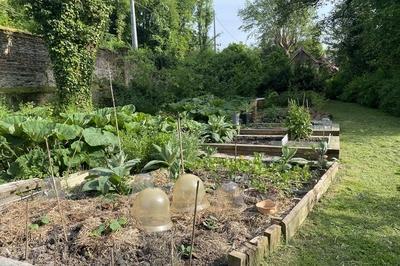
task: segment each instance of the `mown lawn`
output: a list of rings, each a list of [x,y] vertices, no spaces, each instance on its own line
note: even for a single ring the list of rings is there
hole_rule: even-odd
[[[400,118],[392,117],[376,110],[365,108],[355,104],[336,102],[331,102],[326,107],[327,111],[333,114],[335,120],[341,124],[341,167],[338,180],[315,208],[301,229],[288,246],[283,247],[275,254],[266,261],[266,265],[400,265]]]

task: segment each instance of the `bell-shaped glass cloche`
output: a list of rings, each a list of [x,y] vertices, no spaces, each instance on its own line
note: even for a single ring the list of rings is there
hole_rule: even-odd
[[[230,181],[230,182],[223,183],[221,187],[224,199],[225,202],[234,207],[240,207],[245,205],[243,197],[242,197],[240,188],[238,184],[234,182]]]
[[[140,225],[142,229],[149,233],[154,232],[159,232],[168,230],[172,228],[172,223],[170,213],[170,203],[167,195],[161,189],[157,188],[147,188],[139,193],[134,200],[133,207],[133,213],[134,217]]]
[[[190,174],[184,174],[179,177],[174,186],[173,195],[173,199],[172,206],[173,210],[180,212],[192,212],[195,207],[195,201],[196,195],[197,181],[199,181],[199,185],[197,201],[197,212],[207,208],[210,205],[206,198],[206,194],[202,180],[198,177],[194,175]]]
[[[134,179],[131,185],[132,187],[132,192],[135,193],[139,192],[147,188],[149,188],[153,187],[154,178],[149,174],[147,173],[143,173],[145,174],[139,174],[134,176]]]

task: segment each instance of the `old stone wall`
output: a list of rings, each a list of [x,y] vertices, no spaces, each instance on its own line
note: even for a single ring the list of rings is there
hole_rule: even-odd
[[[56,85],[47,48],[43,40],[39,37],[28,33],[0,27],[0,94],[5,95],[14,102],[31,100],[39,102],[48,101],[49,97],[54,93]],[[126,80],[124,62],[121,55],[111,51],[100,49],[98,53],[96,63],[94,75],[94,84],[97,84],[93,88],[95,98],[102,98],[105,91],[100,89],[99,82],[109,78],[109,69],[112,73],[113,79]]]

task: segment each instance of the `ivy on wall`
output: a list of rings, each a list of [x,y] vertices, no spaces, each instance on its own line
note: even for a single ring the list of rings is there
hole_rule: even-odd
[[[92,108],[92,96],[90,87],[98,45],[107,22],[111,10],[108,0],[24,0],[28,4],[31,13],[34,19],[38,24],[41,32],[47,44],[54,71],[57,86],[58,106],[60,111],[71,109],[87,110]]]

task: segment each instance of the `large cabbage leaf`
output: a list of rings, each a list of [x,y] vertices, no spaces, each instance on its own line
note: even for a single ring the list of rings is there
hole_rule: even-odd
[[[74,113],[70,114],[64,113],[60,113],[61,117],[65,118],[67,124],[76,125],[83,127],[84,127],[90,123],[92,119],[92,115],[85,113]]]
[[[42,142],[47,138],[54,134],[53,133],[53,132],[55,125],[52,121],[46,120],[29,120],[22,123],[23,132],[32,140],[36,142]]]
[[[100,146],[109,146],[114,145],[114,146],[118,145],[118,140],[117,136],[110,132],[101,130],[102,129],[90,127],[84,130],[83,131],[83,135],[85,142],[89,145],[93,147]]]
[[[57,123],[55,126],[54,131],[55,134],[59,140],[72,140],[76,138],[80,135],[83,130],[80,126],[75,125],[61,124]]]
[[[5,133],[17,136],[21,136],[23,132],[22,123],[23,123],[28,120],[28,117],[24,116],[16,115],[12,116],[9,116],[5,117],[0,121],[2,122],[0,126],[1,129],[0,130],[5,132]]]

